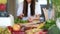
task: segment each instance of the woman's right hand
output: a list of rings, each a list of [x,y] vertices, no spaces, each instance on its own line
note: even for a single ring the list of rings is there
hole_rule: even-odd
[[[18,18],[21,18],[21,20],[24,16],[24,14],[23,13],[19,15]]]

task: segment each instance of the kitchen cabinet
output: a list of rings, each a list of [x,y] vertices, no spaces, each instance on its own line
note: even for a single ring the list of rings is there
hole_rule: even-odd
[[[15,0],[8,0],[8,7],[7,5],[9,13],[12,14],[16,19],[16,15],[15,4]]]

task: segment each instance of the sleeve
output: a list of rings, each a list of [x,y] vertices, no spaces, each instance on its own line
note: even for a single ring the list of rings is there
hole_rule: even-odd
[[[17,15],[18,17],[21,13],[22,14],[23,7],[21,3],[18,7],[17,11]]]
[[[40,4],[36,4],[35,14],[37,15],[40,14],[41,16],[41,8]]]

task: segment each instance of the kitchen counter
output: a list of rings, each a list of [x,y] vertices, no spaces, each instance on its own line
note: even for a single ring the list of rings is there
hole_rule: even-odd
[[[8,17],[0,17],[0,26],[4,27],[8,26],[12,26],[14,22],[14,18],[10,13],[10,16]]]

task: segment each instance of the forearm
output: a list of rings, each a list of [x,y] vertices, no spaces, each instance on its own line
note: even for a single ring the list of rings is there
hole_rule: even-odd
[[[45,8],[43,8],[43,11],[45,16],[45,20],[48,20],[48,10]]]

